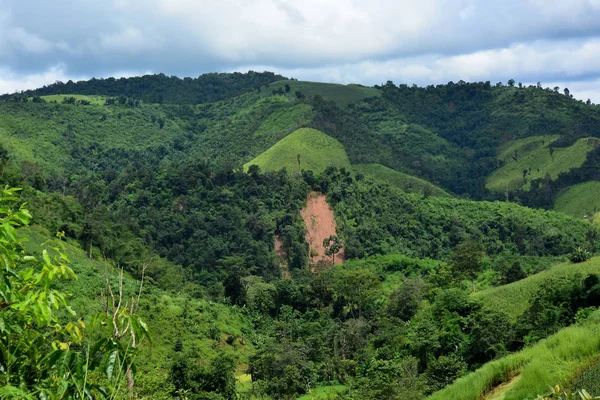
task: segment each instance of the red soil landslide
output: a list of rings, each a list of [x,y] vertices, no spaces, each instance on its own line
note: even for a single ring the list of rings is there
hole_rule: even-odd
[[[337,235],[336,230],[336,223],[333,211],[329,207],[325,195],[317,192],[311,192],[309,195],[306,208],[300,211],[300,213],[305,223],[307,229],[307,233],[305,239],[309,245],[310,250],[310,254],[317,254],[310,257],[312,263],[317,263],[322,260],[331,262],[331,258],[325,255],[325,249],[323,245],[323,241],[332,235]],[[344,250],[342,247],[339,252],[335,256],[335,264],[341,264],[344,260]]]

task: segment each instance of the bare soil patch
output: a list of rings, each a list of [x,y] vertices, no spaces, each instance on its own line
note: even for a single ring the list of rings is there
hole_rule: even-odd
[[[333,213],[326,200],[326,196],[317,192],[311,192],[309,195],[306,208],[302,209],[300,213],[305,223],[307,230],[305,239],[309,245],[309,258],[311,262],[315,264],[321,261],[330,262],[332,258],[325,255],[325,249],[323,245],[323,241],[332,235],[337,235],[335,218]],[[339,252],[335,256],[335,263],[340,264],[345,260],[344,248],[341,248]]]

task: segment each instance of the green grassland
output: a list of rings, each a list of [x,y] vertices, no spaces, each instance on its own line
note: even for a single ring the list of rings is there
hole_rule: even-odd
[[[506,313],[511,319],[515,320],[525,312],[537,290],[542,284],[551,280],[558,279],[570,278],[579,274],[584,276],[588,274],[600,274],[600,257],[596,257],[586,262],[575,264],[568,262],[559,264],[547,270],[510,284],[489,289],[473,294],[476,298],[481,299],[486,306],[492,309]]]
[[[573,186],[559,196],[556,200],[554,206],[554,210],[559,211],[578,218],[582,218],[586,215],[590,218],[594,217],[596,212],[600,209],[600,182],[596,181],[590,181]]]
[[[568,327],[528,348],[516,353],[488,363],[481,368],[457,380],[453,384],[427,398],[431,400],[481,400],[485,395],[493,393],[490,398],[497,400],[520,400],[533,398],[537,395],[547,392],[549,387],[556,385],[568,385],[581,371],[592,363],[597,358],[600,347],[600,311],[596,311],[584,324]],[[495,391],[501,384],[511,383]],[[510,381],[518,375],[518,380]]]
[[[590,151],[597,147],[600,142],[597,138],[586,138],[580,139],[569,147],[551,149],[549,145],[560,138],[557,134],[549,136],[537,136],[517,140],[509,144],[501,153],[498,158],[504,165],[489,176],[486,183],[486,188],[490,190],[500,192],[520,189],[529,190],[531,180],[545,177],[549,175],[551,179],[556,179],[559,173],[567,172],[571,169],[581,167]],[[524,178],[524,170],[528,171]]]
[[[263,153],[243,166],[246,171],[252,165],[256,165],[260,167],[261,171],[275,171],[285,168],[290,172],[299,172],[302,170],[311,170],[317,173],[322,171],[329,166],[333,166],[350,168],[350,163],[343,147],[338,141],[322,132],[315,129],[307,128],[301,128],[290,134]],[[300,156],[299,163],[297,157]]]
[[[311,392],[298,398],[297,400],[326,400],[337,393],[343,392],[347,387],[343,385],[334,385],[332,386],[320,386],[315,388],[311,390]]]
[[[450,196],[447,192],[433,184],[429,182],[413,176],[400,172],[379,164],[358,164],[353,166],[354,170],[364,175],[380,181],[386,182],[404,191],[416,193],[428,193],[434,196]]]
[[[77,101],[84,100],[88,101],[93,105],[104,105],[106,102],[106,96],[79,95],[77,94],[58,94],[56,95],[51,95],[41,96],[41,98],[48,102],[55,102],[60,103],[66,98],[70,97],[74,97]]]
[[[342,107],[361,101],[367,98],[381,96],[381,91],[375,88],[358,85],[346,85],[327,83],[312,82],[289,80],[273,82],[261,91],[261,96],[272,96],[274,90],[283,89],[285,94],[285,85],[289,85],[290,91],[284,95],[291,100],[295,99],[297,91],[301,93],[308,98],[318,95],[328,100],[333,101]]]

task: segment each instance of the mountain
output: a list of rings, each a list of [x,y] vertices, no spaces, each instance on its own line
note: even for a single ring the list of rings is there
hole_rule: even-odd
[[[117,291],[121,267],[128,298],[145,282],[136,315],[146,322],[153,341],[135,350],[138,369],[132,395],[142,398],[226,399],[236,395],[272,398],[343,396],[347,398],[461,398],[465,384],[478,396],[499,392],[534,397],[543,389],[534,379],[536,363],[548,363],[548,343],[559,342],[572,355],[552,361],[569,367],[545,375],[551,384],[573,385],[594,372],[592,342],[571,343],[568,338],[590,335],[598,327],[594,309],[600,305],[598,260],[586,261],[599,249],[595,202],[599,168],[600,108],[547,88],[462,82],[427,87],[387,84],[373,87],[296,81],[270,73],[212,74],[182,79],[161,75],[64,83],[0,97],[0,154],[2,183],[23,188],[18,199],[8,194],[0,216],[7,219],[25,201],[33,216],[32,225],[18,229],[19,236],[30,239],[19,254],[36,254],[58,232],[79,281],[55,285],[73,292],[71,303],[86,325],[106,301],[106,275]],[[40,377],[33,381],[14,374],[14,387],[32,388],[61,380]],[[308,199],[318,194],[320,203],[303,219]],[[92,373],[94,385],[102,383],[108,368]],[[62,345],[62,359],[78,349]],[[117,380],[116,392],[125,397],[127,388]]]

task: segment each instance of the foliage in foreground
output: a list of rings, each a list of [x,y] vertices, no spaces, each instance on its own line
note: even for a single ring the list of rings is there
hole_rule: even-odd
[[[65,293],[55,289],[53,283],[56,279],[75,278],[75,274],[68,265],[69,261],[59,242],[51,244],[42,251],[41,259],[26,255],[21,244],[22,240],[16,238],[16,228],[28,224],[31,218],[29,211],[22,205],[16,208],[18,189],[5,187],[0,194],[0,255],[2,262],[0,273],[0,381],[3,386],[0,390],[0,398],[17,398],[26,399],[41,398],[52,399],[99,398],[113,398],[122,390],[125,374],[132,383],[135,366],[133,362],[137,346],[148,336],[147,325],[124,304],[110,313],[99,313],[88,319],[64,323],[61,317],[65,310],[73,318],[75,313],[70,307]]]

